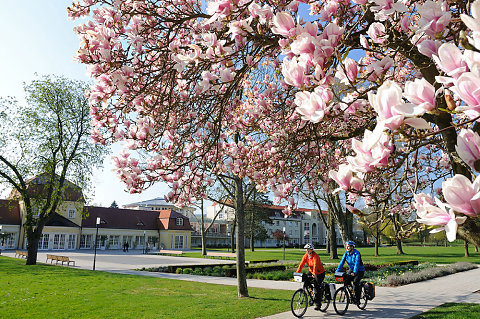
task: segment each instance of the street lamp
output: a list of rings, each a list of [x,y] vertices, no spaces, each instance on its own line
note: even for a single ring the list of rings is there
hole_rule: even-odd
[[[2,241],[0,247],[0,256],[1,254],[1,249],[3,246],[4,241],[3,234],[3,225],[0,225],[0,236],[2,239]]]
[[[143,250],[143,254],[146,254],[145,247],[145,243],[146,245],[145,241],[146,231],[145,230],[143,231],[144,237]]]
[[[285,260],[285,240],[286,228],[287,227],[283,226],[283,260]],[[285,223],[286,225],[286,220]]]
[[[101,222],[101,221],[100,217],[97,217],[96,222],[96,233],[95,237],[94,252],[94,256],[93,269],[95,272],[96,255],[97,248],[98,242],[98,229]]]

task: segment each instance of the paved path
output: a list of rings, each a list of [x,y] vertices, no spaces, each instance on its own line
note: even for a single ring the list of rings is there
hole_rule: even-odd
[[[480,303],[480,268],[477,269],[395,288],[381,287],[376,287],[376,298],[368,304],[366,309],[362,311],[355,306],[350,306],[347,313],[344,317],[367,318],[392,318],[396,319],[403,318],[409,318],[442,304],[448,302]],[[236,278],[217,277],[159,273],[131,270],[143,267],[154,267],[172,265],[224,264],[233,262],[224,260],[151,255],[144,255],[139,251],[132,251],[125,253],[118,251],[97,251],[96,262],[96,269],[110,272],[199,282],[228,285],[237,285]],[[37,259],[44,263],[47,253],[67,256],[76,261],[76,268],[92,269],[93,263],[93,251],[58,251],[56,252],[40,252]],[[271,289],[296,290],[300,287],[301,283],[248,279],[248,287],[253,287]],[[341,318],[335,312],[331,304],[326,313],[316,311],[310,306],[303,318]],[[295,318],[290,311],[262,318],[266,319],[287,319]],[[4,251],[2,255],[14,257],[14,251]]]

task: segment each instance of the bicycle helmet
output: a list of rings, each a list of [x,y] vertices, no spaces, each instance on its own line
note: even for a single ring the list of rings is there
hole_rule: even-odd
[[[346,245],[355,247],[355,242],[350,240],[346,242]]]
[[[312,244],[308,243],[303,247],[306,249],[310,249],[314,250],[314,246]]]

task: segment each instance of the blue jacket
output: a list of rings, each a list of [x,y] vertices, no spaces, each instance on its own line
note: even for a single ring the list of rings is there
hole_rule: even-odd
[[[346,261],[350,270],[357,275],[358,271],[365,271],[365,268],[362,261],[361,260],[361,255],[359,251],[355,249],[354,248],[351,254],[347,251],[346,250],[342,258],[336,271],[339,272],[341,271],[345,262]]]

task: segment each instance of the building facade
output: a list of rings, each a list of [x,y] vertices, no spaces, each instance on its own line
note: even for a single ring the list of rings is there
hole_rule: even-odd
[[[326,218],[327,211],[319,211],[314,209],[298,208],[292,211],[291,215],[287,216],[282,211],[287,207],[283,206],[268,205],[270,206],[263,206],[262,210],[266,211],[270,222],[263,222],[263,225],[267,232],[269,239],[254,242],[256,247],[275,247],[283,245],[283,241],[279,241],[274,235],[275,232],[286,232],[286,246],[301,246],[307,243],[314,243],[318,245],[326,245],[327,233],[321,214]],[[235,210],[231,207],[221,204],[215,203],[207,208],[207,220],[212,221],[215,217],[215,223],[220,225],[225,224],[223,228],[218,227],[218,229],[223,231],[223,235],[230,234],[235,216]],[[338,231],[337,234],[337,243],[342,245],[342,241]],[[200,227],[197,225],[193,225],[195,232]],[[245,245],[249,245],[248,240]]]
[[[58,207],[55,213],[47,222],[43,229],[38,248],[40,250],[60,250],[93,249],[95,244],[95,237],[98,226],[97,248],[102,249],[123,249],[123,244],[128,243],[130,249],[180,249],[190,249],[192,228],[187,217],[172,209],[126,209],[85,206],[82,194],[78,187],[70,191]],[[0,200],[0,223],[4,240],[0,243],[1,249],[26,249],[26,242],[24,225],[26,211],[22,200],[16,200],[14,191],[8,200]],[[37,180],[33,179],[28,182],[33,184],[32,190],[38,188]],[[39,211],[38,207],[42,203],[37,201],[34,205],[34,212]],[[97,226],[96,220],[100,220],[100,224]]]

